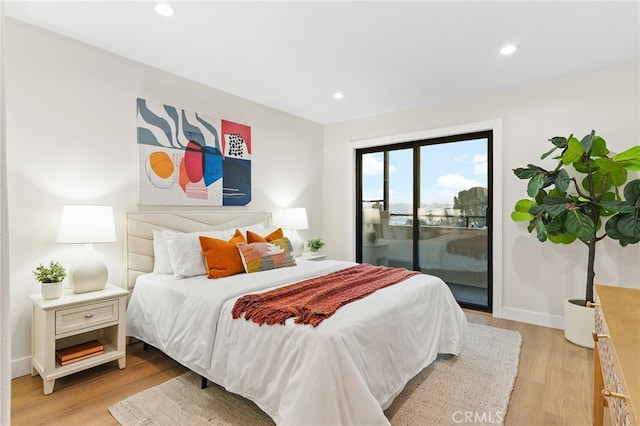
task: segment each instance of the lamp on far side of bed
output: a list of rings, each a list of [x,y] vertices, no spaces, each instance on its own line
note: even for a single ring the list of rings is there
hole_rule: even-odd
[[[112,206],[92,205],[65,205],[63,209],[57,239],[57,243],[85,244],[83,252],[69,270],[68,276],[71,287],[75,293],[82,293],[101,290],[105,287],[108,277],[108,270],[106,266],[94,253],[92,244],[112,242],[116,241],[114,214]]]
[[[369,209],[364,209],[363,214],[363,221],[367,226],[366,230],[367,240],[370,243],[375,243],[378,236],[373,224],[380,224],[381,222],[380,210],[376,208],[371,208]]]
[[[294,256],[301,256],[304,249],[304,241],[297,232],[299,230],[304,230],[308,229],[308,223],[306,209],[304,208],[291,208],[283,210],[281,217],[281,227],[288,231],[287,234],[291,242]]]

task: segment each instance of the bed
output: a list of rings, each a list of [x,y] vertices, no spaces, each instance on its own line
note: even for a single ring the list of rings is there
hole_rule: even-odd
[[[344,306],[316,327],[286,321],[285,325],[260,325],[242,318],[234,320],[231,312],[236,301],[242,294],[255,293],[353,266],[352,262],[330,260],[309,262],[297,257],[295,266],[213,279],[201,275],[178,279],[174,275],[154,273],[153,231],[172,230],[185,233],[215,231],[237,227],[270,226],[270,214],[245,212],[240,214],[226,213],[179,214],[175,213],[131,213],[126,216],[127,244],[127,280],[132,291],[127,313],[127,335],[152,345],[195,372],[233,392],[252,400],[278,424],[291,425],[389,424],[383,412],[413,376],[435,360],[438,353],[459,354],[466,325],[465,316],[443,281],[433,276],[419,274]]]

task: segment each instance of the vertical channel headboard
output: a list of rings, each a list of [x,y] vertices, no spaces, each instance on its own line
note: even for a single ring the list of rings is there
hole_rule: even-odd
[[[152,272],[154,263],[153,242],[153,230],[169,230],[181,232],[192,232],[220,230],[262,223],[266,226],[271,226],[272,220],[271,212],[217,212],[134,212],[125,214],[125,279],[128,289],[132,289],[138,276],[145,273]]]

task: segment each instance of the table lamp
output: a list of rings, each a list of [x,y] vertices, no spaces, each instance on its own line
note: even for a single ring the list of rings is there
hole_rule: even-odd
[[[82,293],[101,290],[105,287],[108,277],[108,270],[105,264],[95,255],[92,244],[97,243],[116,242],[114,214],[112,206],[90,205],[65,205],[63,209],[56,242],[61,243],[85,244],[83,252],[68,271],[68,277],[71,287],[75,293]]]
[[[282,228],[288,230],[287,235],[289,238],[292,245],[292,252],[294,256],[301,256],[304,249],[304,242],[297,231],[308,229],[308,222],[305,208],[292,208],[283,210],[281,218]]]
[[[369,209],[364,209],[363,214],[363,221],[367,226],[366,232],[367,236],[367,241],[374,244],[377,239],[377,233],[373,225],[381,223],[381,219],[380,210],[376,208],[371,208]]]

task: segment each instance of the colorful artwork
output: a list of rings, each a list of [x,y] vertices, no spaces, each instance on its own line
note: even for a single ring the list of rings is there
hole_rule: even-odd
[[[216,119],[166,105],[154,104],[139,98],[137,102],[137,133],[139,153],[139,203],[146,205],[184,205],[239,206],[247,205],[251,200],[251,128],[245,125]]]

